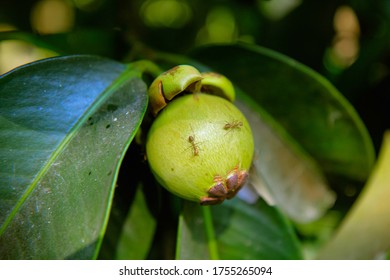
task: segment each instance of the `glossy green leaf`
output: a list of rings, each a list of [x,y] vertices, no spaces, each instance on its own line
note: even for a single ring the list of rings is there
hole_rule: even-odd
[[[179,225],[177,248],[177,259],[207,259],[211,258],[228,259],[302,259],[298,241],[293,231],[291,226],[284,217],[277,209],[266,204],[263,200],[259,200],[256,204],[250,205],[237,198],[235,198],[220,205],[206,208],[193,203],[186,203],[180,218]],[[211,215],[206,214],[210,211]]]
[[[353,108],[330,83],[318,74],[301,64],[287,57],[257,46],[231,45],[217,45],[201,48],[192,53],[192,57],[227,76],[237,86],[251,97],[267,112],[311,155],[317,160],[324,171],[330,175],[338,175],[357,180],[365,180],[371,170],[374,160],[373,146],[365,127]]]
[[[0,188],[0,259],[88,259],[96,257],[106,225],[118,169],[124,153],[138,128],[145,112],[147,103],[146,89],[138,73],[128,66],[110,60],[89,56],[71,56],[45,60],[24,66],[1,77],[0,82],[0,159],[1,163]]]
[[[376,259],[385,258],[390,249],[390,222],[388,218],[390,214],[390,205],[388,201],[390,194],[390,132],[386,132],[381,150],[375,167],[367,183],[358,199],[333,237],[319,254],[318,258],[323,259]]]

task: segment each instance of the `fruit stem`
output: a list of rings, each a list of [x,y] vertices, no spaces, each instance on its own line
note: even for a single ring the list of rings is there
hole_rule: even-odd
[[[207,241],[208,241],[208,246],[211,260],[219,260],[219,255],[217,246],[217,242],[215,237],[215,233],[213,224],[211,211],[209,207],[205,206],[207,207],[201,207],[202,209],[203,216],[205,225]]]
[[[146,73],[149,74],[155,78],[163,72],[163,70],[156,64],[151,61],[147,60],[137,60],[139,61],[132,62],[131,65],[142,73]]]

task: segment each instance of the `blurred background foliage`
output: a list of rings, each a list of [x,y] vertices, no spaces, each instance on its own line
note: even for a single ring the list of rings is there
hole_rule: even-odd
[[[264,46],[296,59],[317,71],[330,80],[352,104],[361,116],[369,131],[377,152],[382,142],[384,131],[390,127],[390,19],[390,0],[329,0],[325,1],[301,0],[111,0],[1,0],[0,5],[0,75],[20,65],[43,58],[59,55],[88,53],[101,55],[122,61],[127,61],[153,56],[152,49],[177,54],[184,54],[196,47],[212,43],[244,42]],[[354,185],[343,189],[346,210],[356,198],[360,189]],[[329,222],[329,231],[339,217],[332,212],[317,223],[322,223],[323,235],[330,235],[324,229]],[[312,225],[300,228],[300,233],[310,235]]]

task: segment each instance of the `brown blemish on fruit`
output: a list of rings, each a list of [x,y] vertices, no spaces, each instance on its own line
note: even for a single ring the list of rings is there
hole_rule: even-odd
[[[201,198],[200,204],[203,206],[215,205],[220,204],[224,201],[224,199],[213,197],[206,197],[208,196]]]
[[[227,173],[225,177],[218,175],[214,176],[214,180],[215,184],[208,190],[208,196],[202,197],[200,201],[200,205],[214,205],[222,203],[226,199],[230,199],[234,197],[237,193],[243,186],[248,177],[248,172],[245,170],[239,170],[238,165]]]
[[[157,94],[150,96],[150,102],[153,115],[156,116],[159,111],[167,105],[167,101],[164,95],[162,81],[159,81],[157,85],[158,91],[157,89]]]
[[[177,70],[179,67],[180,66],[176,66],[166,71],[164,74],[168,74],[174,76],[176,74]]]
[[[227,179],[226,180],[226,186],[228,190],[229,191],[233,191],[236,187],[238,184],[238,175],[235,171],[235,173],[228,175]]]
[[[223,183],[223,181],[218,181],[214,186],[210,188],[208,192],[211,196],[216,197],[226,197],[227,193],[227,191]]]

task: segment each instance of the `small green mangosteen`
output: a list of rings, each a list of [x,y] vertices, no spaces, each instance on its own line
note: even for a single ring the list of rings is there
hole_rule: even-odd
[[[151,104],[152,112],[157,115],[148,133],[146,145],[147,158],[152,171],[160,184],[171,192],[185,199],[198,202],[202,205],[212,205],[221,203],[226,199],[232,199],[243,185],[248,177],[254,151],[254,144],[251,129],[245,117],[233,103],[234,97],[234,87],[226,77],[218,74],[194,74],[197,70],[191,66],[184,65],[176,67],[158,77],[149,90],[149,95],[168,96],[173,95],[163,90],[173,88],[175,93],[168,103],[166,98],[159,98],[166,103],[158,111],[154,110],[155,106]],[[190,79],[183,74],[187,69],[194,78]],[[171,72],[179,71],[178,80],[172,78],[176,74]],[[176,83],[180,86],[167,85],[164,83]],[[169,82],[163,75],[170,75]],[[182,94],[188,91],[192,94]],[[202,85],[203,77],[206,82]],[[150,98],[151,102],[157,98]],[[178,87],[182,91],[177,91]]]

